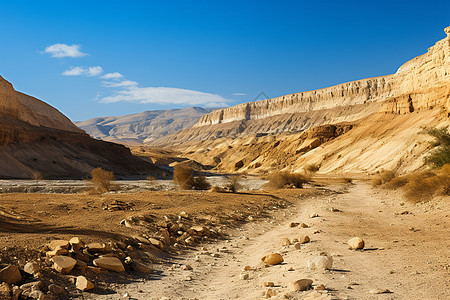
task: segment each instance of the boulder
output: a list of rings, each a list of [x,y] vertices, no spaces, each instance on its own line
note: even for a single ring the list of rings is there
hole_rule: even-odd
[[[308,290],[311,286],[313,282],[313,281],[309,279],[301,279],[289,283],[289,289],[294,292],[300,291],[304,291]]]
[[[50,259],[54,263],[53,268],[59,272],[65,274],[67,274],[73,269],[77,262],[76,260],[70,257],[64,256],[55,256]]]
[[[118,258],[114,257],[101,257],[94,260],[93,263],[96,266],[104,269],[118,272],[122,272],[126,270],[125,269],[122,263]]]
[[[106,245],[102,243],[90,243],[86,245],[86,249],[87,248],[89,252],[103,252],[105,249]]]
[[[70,239],[69,242],[73,250],[78,251],[82,246],[83,248],[84,244],[80,238],[78,237],[74,237]]]
[[[18,267],[14,265],[10,265],[0,270],[0,283],[5,282],[9,284],[16,284],[22,281],[22,277],[21,275]]]
[[[347,241],[347,243],[351,249],[355,250],[359,249],[363,249],[365,245],[365,244],[364,240],[358,237],[353,237]]]
[[[59,255],[66,255],[70,252],[67,249],[60,246],[56,246],[54,250],[46,252],[46,256],[48,257],[51,257]]]
[[[318,257],[308,260],[308,269],[311,270],[329,270],[331,269],[333,264],[333,260],[332,257],[328,256],[318,256]]]
[[[76,288],[82,291],[90,290],[94,288],[95,287],[93,283],[89,281],[86,277],[82,276],[78,276],[76,279]]]
[[[278,253],[274,253],[265,256],[261,258],[262,259],[260,260],[269,265],[275,265],[280,264],[284,261],[283,257],[279,254]]]
[[[37,263],[33,262],[28,262],[24,265],[23,269],[24,271],[25,272],[29,274],[33,275],[41,270],[40,266]]]

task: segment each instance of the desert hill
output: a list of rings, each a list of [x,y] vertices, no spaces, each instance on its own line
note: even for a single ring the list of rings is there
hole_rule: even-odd
[[[385,168],[394,168],[405,172],[420,168],[423,163],[422,158],[428,149],[427,137],[419,134],[421,126],[449,126],[450,97],[450,27],[445,29],[447,37],[439,41],[424,54],[413,59],[401,66],[395,74],[350,82],[318,90],[293,94],[261,101],[246,103],[214,111],[204,116],[191,128],[159,139],[151,144],[159,147],[170,145],[185,153],[188,157],[204,164],[214,165],[218,170],[235,171],[265,172],[275,169],[297,170],[310,163],[319,164],[322,172],[365,173],[375,172]]]
[[[84,121],[74,122],[77,126],[84,130],[93,137],[98,139],[127,144],[140,144],[147,143],[164,136],[193,126],[202,116],[215,110],[211,108],[192,107],[188,107],[190,108],[147,111],[139,113],[120,116],[100,117],[95,118]]]
[[[121,145],[100,141],[91,138],[83,131],[77,127],[66,117],[53,107],[33,97],[15,91],[11,83],[0,77],[0,178],[31,178],[37,174],[41,175],[45,178],[82,178],[87,176],[93,168],[98,167],[113,171],[118,175],[132,175],[154,173],[161,171],[152,164],[131,155],[130,150]]]

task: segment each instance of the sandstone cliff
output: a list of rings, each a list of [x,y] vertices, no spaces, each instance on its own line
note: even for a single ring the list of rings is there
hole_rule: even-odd
[[[350,82],[323,89],[293,94],[266,100],[246,103],[227,108],[220,109],[203,116],[192,128],[169,136],[156,141],[155,145],[161,146],[193,140],[203,140],[229,136],[236,137],[260,133],[295,132],[302,131],[312,127],[324,124],[333,124],[345,121],[354,121],[368,116],[376,112],[396,113],[400,114],[436,108],[450,109],[450,37],[448,36],[428,49],[427,53],[413,59],[401,66],[395,74]]]
[[[143,174],[157,174],[163,172],[152,164],[133,156],[128,148],[124,146],[92,139],[83,131],[78,128],[66,117],[53,107],[37,99],[15,91],[10,83],[0,77],[0,178],[32,178],[34,174],[39,173],[45,178],[51,179],[70,178],[86,178],[93,168],[100,167],[114,172],[119,175],[125,176]]]

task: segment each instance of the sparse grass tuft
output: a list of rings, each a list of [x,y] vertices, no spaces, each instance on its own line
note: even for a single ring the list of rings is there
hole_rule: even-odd
[[[43,180],[45,179],[43,175],[38,171],[37,170],[33,170],[31,174],[33,180]]]
[[[99,167],[92,170],[91,175],[92,178],[91,181],[94,185],[96,187],[96,191],[100,193],[103,193],[111,191],[111,190],[116,187],[110,182],[115,180],[115,177],[113,172],[109,172]]]
[[[395,171],[387,170],[386,171],[382,171],[377,177],[372,180],[372,187],[374,187],[382,185],[389,182],[394,178],[396,177]]]
[[[439,173],[434,173],[428,172],[425,175],[423,172],[411,175],[407,183],[404,187],[405,192],[405,196],[409,201],[417,203],[418,202],[426,202],[430,200],[435,196],[444,195],[450,195],[450,174],[441,172]]]
[[[201,175],[195,176],[194,171],[190,168],[183,166],[178,165],[174,167],[173,179],[174,183],[178,185],[183,189],[189,190],[193,189],[200,190],[207,190],[210,188],[210,184],[207,181],[205,176]]]
[[[307,175],[298,173],[282,172],[274,172],[276,173],[271,173],[268,178],[269,182],[267,183],[268,187],[276,189],[289,187],[302,188],[303,184],[307,183],[312,179]]]

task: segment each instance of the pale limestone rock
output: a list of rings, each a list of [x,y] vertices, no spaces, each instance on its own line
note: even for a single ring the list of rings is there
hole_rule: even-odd
[[[94,242],[96,243],[90,243],[86,245],[86,249],[87,248],[89,252],[103,252],[105,249],[106,245],[104,243],[100,243]]]
[[[280,254],[276,253],[272,253],[274,254],[270,254],[261,258],[262,259],[260,260],[269,265],[275,265],[280,264],[284,261],[283,257]]]
[[[308,269],[311,270],[328,270],[332,269],[333,261],[332,257],[328,256],[322,256],[322,255],[309,260],[308,261]]]
[[[310,240],[309,236],[305,235],[303,237],[302,235],[299,239],[299,243],[302,244],[310,242]]]
[[[82,276],[78,276],[76,279],[76,288],[82,291],[90,290],[94,288],[95,287],[93,283],[89,281],[86,277]]]
[[[37,263],[33,262],[29,262],[25,264],[23,268],[26,273],[33,275],[41,270],[40,266]]]
[[[269,282],[271,281],[267,282],[263,282],[262,286],[265,287],[274,287],[274,282]]]
[[[22,281],[22,277],[21,275],[18,267],[14,265],[10,265],[0,270],[0,282],[5,282],[9,284],[16,284]]]
[[[117,272],[121,272],[125,271],[125,269],[122,263],[118,258],[114,257],[101,257],[94,260],[93,263],[96,266],[104,269],[113,271]]]
[[[267,299],[270,298],[274,297],[278,294],[277,293],[276,291],[272,289],[268,289],[265,293],[264,295],[266,299],[267,297]]]
[[[84,244],[80,238],[78,237],[74,237],[70,239],[69,242],[73,250],[78,251],[82,246],[83,248]]]
[[[68,249],[69,245],[69,242],[65,240],[54,240],[50,242],[48,246],[51,250],[55,250],[58,247],[66,249]]]
[[[308,290],[311,286],[313,282],[312,280],[308,279],[299,279],[301,280],[294,281],[289,283],[289,289],[294,292],[300,291],[304,291]]]
[[[150,243],[160,249],[163,249],[164,248],[164,244],[160,241],[156,239],[152,238],[150,238],[149,241]]]
[[[309,226],[308,225],[304,223],[300,223],[300,227],[304,228],[308,228]]]
[[[77,262],[76,260],[70,257],[64,256],[55,256],[50,259],[54,263],[53,268],[57,271],[64,274],[68,274],[75,266]]]
[[[364,240],[358,237],[354,237],[347,241],[347,243],[351,249],[355,250],[359,249],[363,249],[365,245],[365,244]]]
[[[10,284],[6,282],[4,282],[0,284],[0,299],[11,299],[12,288]]]
[[[192,267],[189,265],[182,265],[181,268],[181,270],[192,270]]]
[[[289,239],[287,238],[283,238],[281,242],[281,245],[284,246],[289,246],[291,243]]]
[[[62,246],[56,246],[56,248],[54,250],[46,252],[46,256],[49,257],[51,257],[59,255],[66,255],[70,252],[65,248],[60,247]]]
[[[326,290],[325,286],[322,284],[316,286],[315,285],[314,290]]]
[[[242,280],[246,280],[249,279],[249,274],[247,273],[241,273],[240,276],[241,281]]]

